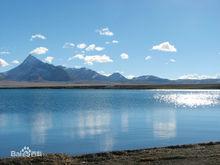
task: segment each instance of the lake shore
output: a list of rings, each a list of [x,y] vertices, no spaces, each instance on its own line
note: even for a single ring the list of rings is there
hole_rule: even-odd
[[[118,83],[112,84],[99,84],[94,83],[90,84],[84,83],[76,83],[58,82],[60,83],[54,82],[24,82],[6,81],[0,81],[0,89],[220,89],[220,84],[116,84]]]
[[[208,143],[204,143],[184,145],[171,146],[165,147],[134,150],[118,151],[101,153],[81,155],[82,156],[72,156],[64,154],[51,154],[45,155],[41,157],[21,158],[6,158],[0,159],[0,164],[10,165],[15,164],[148,164],[152,165],[157,164],[163,165],[168,164],[181,165],[185,164],[190,165],[195,164],[201,165],[206,164],[215,165],[220,164],[220,142],[210,142]]]

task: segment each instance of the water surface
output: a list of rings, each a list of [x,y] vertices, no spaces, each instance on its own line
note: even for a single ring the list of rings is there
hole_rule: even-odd
[[[24,146],[28,146],[33,150],[39,150],[45,153],[60,153],[79,154],[108,151],[131,149],[137,149],[151,147],[212,141],[220,141],[220,90],[119,90],[65,89],[0,89],[0,156],[10,156],[10,151],[20,151]]]

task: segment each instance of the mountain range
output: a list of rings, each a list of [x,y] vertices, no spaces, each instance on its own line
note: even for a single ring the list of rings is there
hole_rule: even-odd
[[[220,84],[220,79],[202,79],[204,80],[185,79],[171,80],[150,75],[141,76],[132,78],[133,79],[128,79],[119,73],[114,73],[109,76],[106,76],[87,68],[69,68],[61,66],[55,66],[51,64],[45,63],[40,60],[32,55],[29,55],[21,64],[14,68],[10,70],[0,74],[0,80],[16,81],[21,82],[23,81],[28,82],[61,82],[84,83],[108,83],[141,84]]]

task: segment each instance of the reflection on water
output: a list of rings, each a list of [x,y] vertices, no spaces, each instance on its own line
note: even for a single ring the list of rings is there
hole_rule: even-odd
[[[165,111],[161,110],[159,111],[155,111],[158,113],[154,114],[153,123],[153,132],[155,137],[164,139],[163,138],[167,139],[176,137],[176,120],[175,111]]]
[[[104,146],[103,151],[111,151],[114,145],[114,137],[113,139],[112,135],[106,134],[105,138],[104,139]]]
[[[121,122],[122,130],[123,132],[127,132],[128,130],[129,123],[128,114],[127,112],[123,112],[121,115]]]
[[[78,116],[78,133],[81,138],[82,138],[89,135],[96,135],[101,134],[107,131],[108,131],[110,122],[110,114],[106,113],[95,112],[83,113],[80,112]]]
[[[2,128],[6,126],[8,119],[7,121],[7,116],[4,114],[0,114],[0,128]]]
[[[44,144],[45,142],[45,138],[47,134],[47,131],[51,128],[53,124],[52,123],[52,119],[50,114],[49,113],[45,113],[42,112],[35,114],[32,122],[31,135],[31,139],[33,144]]]
[[[204,90],[198,91],[187,91],[182,90],[184,91],[163,91],[154,95],[154,97],[155,99],[160,101],[161,102],[170,103],[168,104],[173,104],[178,107],[180,106],[183,107],[188,107],[195,108],[201,106],[212,106],[216,105],[220,103],[220,92],[218,91],[208,91]]]

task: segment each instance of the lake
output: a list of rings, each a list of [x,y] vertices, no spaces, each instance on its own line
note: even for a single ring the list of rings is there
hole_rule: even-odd
[[[139,149],[153,147],[203,142],[220,140],[220,90],[118,90],[84,89],[0,89],[0,157],[9,156],[11,151],[20,151],[24,146],[28,146],[33,150],[41,151],[44,153],[66,153],[75,155],[80,154],[109,151],[133,149]]]

